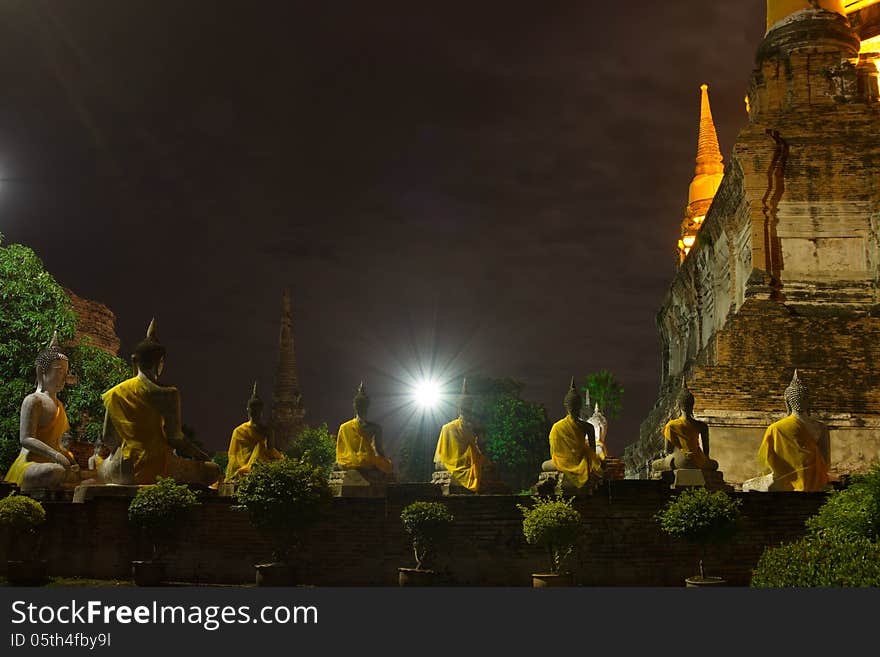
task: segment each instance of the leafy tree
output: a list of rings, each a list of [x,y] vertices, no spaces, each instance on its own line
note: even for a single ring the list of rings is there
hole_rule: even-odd
[[[532,506],[516,505],[523,515],[523,533],[528,544],[542,546],[547,552],[551,574],[559,574],[563,564],[575,548],[580,534],[583,529],[581,514],[573,506],[574,498],[566,499],[560,498],[544,498],[536,497]]]
[[[410,504],[403,509],[400,516],[404,529],[411,538],[416,562],[416,568],[420,570],[429,568],[432,564],[437,551],[445,546],[454,517],[443,503],[418,501]]]
[[[183,524],[195,508],[200,505],[197,495],[184,484],[176,484],[173,478],[158,477],[156,484],[140,488],[130,504],[128,511],[129,522],[141,528],[149,537],[152,545],[152,559],[158,560],[170,550]]]
[[[844,541],[851,538],[863,538],[877,543],[880,538],[880,466],[874,464],[868,474],[853,476],[851,483],[846,489],[832,492],[817,513],[806,521],[806,525],[812,534],[838,535]]]
[[[475,412],[482,426],[483,438],[482,447],[489,458],[498,465],[501,478],[513,489],[518,490],[534,483],[543,461],[549,457],[549,446],[548,437],[550,424],[544,406],[521,399],[523,384],[512,379],[468,378],[469,392],[475,396]]]
[[[433,464],[426,448],[421,444],[417,435],[403,440],[403,444],[398,453],[396,467],[402,482],[420,482],[429,481],[432,474]]]
[[[581,389],[582,393],[589,392],[591,404],[598,403],[601,410],[609,419],[617,419],[623,409],[622,398],[624,391],[623,386],[617,382],[610,371],[604,369],[587,375],[585,385]],[[585,409],[588,413],[593,409]]]
[[[290,459],[280,459],[267,464],[259,464],[239,483],[236,494],[239,503],[248,513],[253,526],[270,541],[273,547],[273,558],[278,562],[288,562],[295,547],[301,542],[307,529],[321,518],[332,497],[327,480],[321,470],[301,461]]]
[[[70,342],[75,334],[77,316],[65,291],[44,268],[43,264],[32,249],[18,244],[3,246],[0,234],[0,469],[4,474],[20,449],[18,438],[20,409],[23,398],[34,390],[35,380],[34,361],[38,352],[46,346],[57,329],[60,343]],[[64,347],[64,353],[70,358],[70,371],[78,381],[68,386],[62,394],[73,434],[92,441],[100,435],[104,409],[100,394],[129,376],[130,370],[123,360],[84,341],[81,345]]]
[[[221,472],[225,475],[228,465],[228,452],[224,451],[218,451],[213,454],[212,461],[220,467]]]
[[[306,426],[294,437],[285,452],[289,458],[301,460],[318,469],[326,476],[328,476],[336,459],[336,439],[330,433],[326,422],[317,427]]]
[[[765,549],[758,562],[750,583],[750,587],[767,588],[848,587],[880,587],[880,545],[862,537],[843,538],[840,534],[809,535],[795,542]]]
[[[83,441],[94,442],[101,436],[105,409],[101,396],[106,391],[130,377],[132,373],[130,366],[122,359],[92,345],[89,339],[85,338],[80,345],[65,348],[70,361],[70,372],[76,376],[77,382],[64,389],[63,396],[73,432]]]

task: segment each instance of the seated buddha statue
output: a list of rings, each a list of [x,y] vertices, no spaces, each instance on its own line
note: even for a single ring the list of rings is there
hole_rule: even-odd
[[[337,432],[336,449],[336,464],[338,468],[378,471],[389,476],[393,469],[392,462],[384,454],[382,439],[382,426],[367,419],[370,404],[370,400],[362,381],[352,402],[356,417],[341,424]]]
[[[595,436],[593,424],[580,419],[583,402],[575,387],[574,377],[572,377],[569,389],[563,400],[566,416],[553,424],[549,436],[550,451],[551,459],[544,462],[541,469],[545,472],[560,471],[577,488],[583,488],[591,479],[598,480],[602,475],[601,460],[595,452]]]
[[[252,394],[247,404],[248,421],[238,426],[233,430],[228,450],[228,462],[225,479],[228,483],[238,478],[249,473],[255,463],[265,463],[284,458],[283,454],[269,444],[269,427],[262,422],[263,402],[257,392],[257,384],[255,381]]]
[[[221,474],[219,466],[209,460],[209,456],[186,440],[182,432],[179,391],[175,387],[162,385],[157,381],[164,368],[166,351],[157,338],[155,320],[150,323],[146,338],[136,345],[133,361],[137,369],[137,375],[115,386],[102,395],[105,407],[105,414],[102,440],[112,452],[98,465],[98,479],[100,483],[126,484],[154,484],[158,476],[170,477],[181,483],[193,483],[208,486],[218,480]]]
[[[718,462],[709,458],[709,428],[707,424],[694,418],[693,413],[695,398],[685,386],[677,400],[680,416],[667,422],[663,430],[667,456],[652,462],[652,470],[659,472],[681,469],[718,470]]]
[[[770,491],[821,491],[829,481],[830,444],[828,428],[822,423],[808,416],[810,408],[808,391],[795,370],[792,380],[784,392],[784,397],[788,416],[770,425],[766,430],[758,454],[758,460],[771,476]]]
[[[58,489],[79,484],[79,468],[72,453],[62,447],[62,438],[69,430],[68,420],[63,403],[58,398],[58,393],[62,391],[67,381],[69,369],[69,358],[61,352],[56,332],[53,336],[49,346],[36,357],[36,390],[23,399],[20,416],[20,441],[22,449],[6,474],[4,481],[17,484],[23,491],[38,489]]]
[[[479,447],[479,428],[474,411],[474,399],[467,391],[467,380],[464,378],[458,402],[459,417],[444,425],[441,430],[434,456],[435,469],[448,471],[457,482],[470,491],[479,493],[483,480],[483,469],[489,462]]]

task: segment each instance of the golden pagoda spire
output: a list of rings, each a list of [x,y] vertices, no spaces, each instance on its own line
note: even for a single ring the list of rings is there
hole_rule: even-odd
[[[701,94],[701,103],[699,129],[695,174],[688,191],[688,203],[685,216],[681,226],[681,238],[678,242],[679,258],[681,263],[692,247],[710,205],[722,181],[724,172],[723,161],[712,116],[708,93],[708,87],[705,83],[700,86]]]

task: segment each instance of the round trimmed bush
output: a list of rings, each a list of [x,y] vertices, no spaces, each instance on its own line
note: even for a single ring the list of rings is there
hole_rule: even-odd
[[[536,498],[532,507],[517,505],[523,515],[523,532],[528,544],[543,546],[547,551],[551,573],[559,574],[563,563],[574,549],[582,528],[582,516],[573,506],[573,499]]]
[[[417,569],[422,570],[424,566],[429,565],[437,550],[447,539],[451,525],[454,521],[454,517],[448,510],[444,504],[437,502],[414,502],[403,509],[400,517],[405,530],[411,538],[416,562]]]
[[[158,559],[170,546],[171,541],[185,520],[200,503],[196,494],[185,485],[175,483],[174,479],[159,477],[156,484],[140,488],[128,507],[129,521],[136,526],[142,528],[150,538],[153,546],[153,559]]]
[[[5,527],[14,532],[32,532],[40,525],[45,522],[46,516],[45,510],[41,503],[25,495],[11,494],[0,500],[0,527]]]

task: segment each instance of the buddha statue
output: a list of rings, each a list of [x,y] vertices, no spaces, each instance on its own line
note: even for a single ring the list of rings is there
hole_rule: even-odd
[[[160,384],[158,379],[164,369],[166,349],[157,339],[155,319],[150,324],[145,339],[138,343],[132,358],[138,374],[102,394],[105,407],[105,414],[102,439],[112,453],[98,465],[98,479],[100,483],[126,484],[154,484],[158,476],[171,477],[180,483],[191,483],[209,486],[220,478],[220,467],[209,460],[209,456],[186,440],[182,431],[179,391],[174,387]]]
[[[370,399],[366,392],[364,384],[362,381],[352,403],[356,417],[340,425],[337,433],[336,450],[336,466],[343,469],[375,470],[390,476],[393,469],[392,462],[384,454],[382,440],[382,429],[380,425],[367,419],[370,403]]]
[[[262,420],[262,415],[264,404],[257,391],[257,382],[253,387],[252,394],[247,404],[248,421],[236,427],[232,433],[228,450],[228,462],[225,478],[226,482],[232,482],[237,478],[248,474],[255,463],[265,463],[284,458],[283,454],[269,444],[270,429]]]
[[[566,416],[553,424],[549,436],[551,459],[542,464],[542,472],[560,472],[565,475],[565,479],[578,489],[582,488],[592,479],[595,484],[602,476],[601,461],[595,451],[595,432],[592,424],[580,418],[583,402],[575,387],[574,378],[572,376],[569,389],[563,400]]]
[[[58,398],[58,393],[64,389],[69,374],[69,359],[61,352],[56,331],[48,347],[36,357],[36,390],[23,399],[20,416],[20,441],[22,449],[6,474],[4,481],[17,484],[23,492],[39,489],[59,489],[79,484],[79,468],[72,453],[62,447],[62,439],[69,431],[68,419],[63,404]]]
[[[593,432],[595,437],[595,451],[597,456],[604,461],[609,455],[605,442],[605,438],[607,434],[608,425],[608,421],[606,417],[601,411],[598,404],[596,402],[593,414],[587,421],[593,428]]]
[[[479,493],[483,481],[483,468],[488,461],[480,449],[478,437],[480,432],[474,412],[474,399],[468,392],[466,379],[464,379],[458,402],[459,417],[444,425],[441,430],[434,456],[435,469],[439,471],[447,470],[459,484],[468,490]]]
[[[758,460],[770,475],[768,491],[821,491],[829,481],[828,472],[830,460],[830,442],[828,429],[824,424],[809,417],[810,408],[808,391],[795,370],[792,380],[784,392],[784,398],[788,416],[772,424],[767,428],[758,452]]]
[[[707,424],[694,418],[693,413],[695,401],[693,396],[685,386],[677,400],[680,417],[670,420],[664,427],[663,432],[667,456],[652,462],[652,470],[656,472],[695,469],[713,471],[718,471],[718,462],[709,458],[709,428]]]

